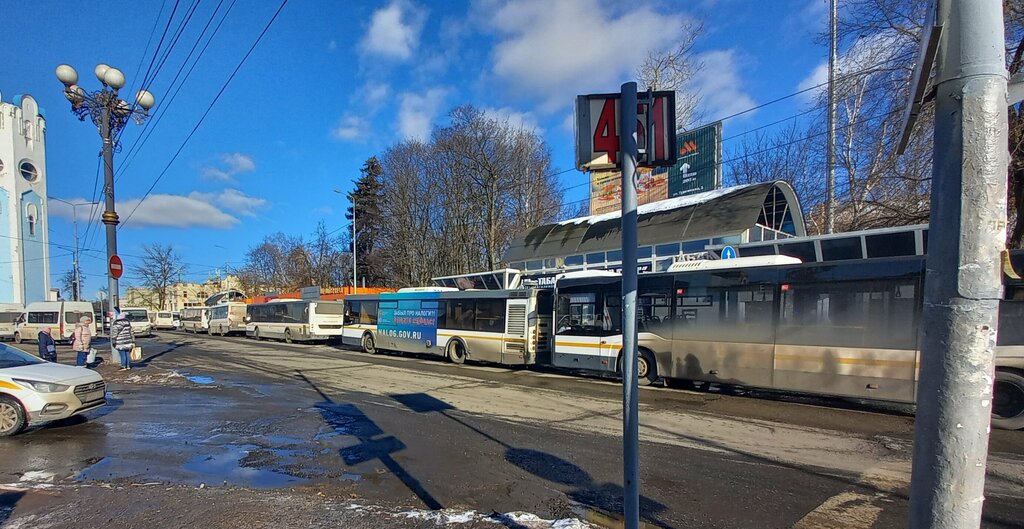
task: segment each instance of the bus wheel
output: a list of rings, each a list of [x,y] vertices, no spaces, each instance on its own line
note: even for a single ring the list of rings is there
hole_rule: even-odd
[[[15,435],[25,427],[26,421],[25,413],[19,402],[9,397],[0,396],[0,437]]]
[[[18,344],[22,344],[22,337],[20,332],[16,332],[14,335],[14,342]]]
[[[291,334],[290,329],[285,329],[284,335],[284,339],[285,343],[290,344],[294,343]]]
[[[362,346],[364,352],[372,355],[377,353],[373,336],[369,333],[365,333],[362,338],[361,342]]]
[[[1024,376],[1011,371],[997,370],[994,385],[994,395],[992,407],[992,425],[999,429],[1014,430],[1024,428]]]
[[[646,350],[640,348],[638,362],[638,369],[637,373],[638,377],[639,385],[648,386],[652,385],[658,380],[657,367],[653,354]]]
[[[448,345],[447,350],[447,356],[450,361],[455,364],[462,364],[466,361],[467,353],[466,348],[463,342],[457,339],[453,339]]]

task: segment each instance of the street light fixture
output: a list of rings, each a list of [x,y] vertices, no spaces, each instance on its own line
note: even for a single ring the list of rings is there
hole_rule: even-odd
[[[353,289],[352,293],[356,295],[358,286],[357,281],[356,231],[356,213],[355,194],[348,194],[338,189],[334,189],[333,192],[343,195],[348,195],[352,204],[352,273]]]
[[[91,206],[99,204],[98,202],[82,202],[74,203],[61,199],[53,197],[48,197],[48,199],[70,205],[73,209],[73,219],[75,246],[74,247],[74,260],[73,264],[74,280],[73,291],[72,295],[73,301],[81,301],[81,277],[79,263],[80,263],[79,252],[79,240],[77,222],[77,206]]]
[[[79,77],[77,71],[69,65],[61,64],[56,69],[56,77],[64,86],[64,94],[70,103],[72,112],[83,122],[88,116],[97,127],[102,140],[102,155],[104,160],[105,210],[102,215],[102,222],[106,225],[107,261],[117,254],[116,229],[119,219],[115,211],[113,156],[119,134],[130,120],[141,125],[149,116],[149,111],[155,104],[155,97],[146,90],[139,90],[136,95],[135,103],[131,104],[119,98],[118,91],[125,86],[125,75],[119,70],[102,63],[96,66],[94,73],[103,86],[99,91],[87,92],[78,85]],[[108,268],[108,297],[111,310],[119,306],[119,293],[118,280],[111,275]]]

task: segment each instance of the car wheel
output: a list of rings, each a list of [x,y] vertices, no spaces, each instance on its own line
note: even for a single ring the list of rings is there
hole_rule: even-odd
[[[22,337],[20,332],[16,332],[14,336],[14,342],[18,344],[21,344],[22,342]]]
[[[294,343],[292,337],[290,329],[285,329],[284,335],[284,339],[285,343],[290,344]]]
[[[991,424],[998,429],[1014,430],[1024,428],[1024,376],[1011,371],[997,370],[995,377]]]
[[[369,333],[365,333],[362,338],[362,347],[364,351],[369,354],[376,354],[375,342],[373,336]]]
[[[455,339],[448,343],[447,352],[447,356],[450,361],[455,364],[463,364],[468,356],[465,345],[461,340]]]
[[[0,396],[0,437],[14,435],[18,433],[25,427],[26,423],[25,413],[20,403],[12,398],[4,396]]]

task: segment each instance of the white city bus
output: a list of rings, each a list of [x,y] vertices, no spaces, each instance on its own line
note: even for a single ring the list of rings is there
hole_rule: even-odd
[[[11,339],[13,340],[17,329],[17,325],[22,316],[25,312],[25,306],[15,303],[0,303],[0,340]]]
[[[181,330],[194,333],[207,333],[209,328],[209,307],[201,306],[203,307],[189,307],[182,310],[180,316]]]
[[[267,338],[281,339],[288,343],[299,341],[323,341],[342,336],[344,306],[341,302],[327,301],[274,300],[267,303],[248,305],[246,311],[246,335],[259,340]]]
[[[88,302],[60,301],[31,302],[27,307],[21,321],[17,326],[14,336],[14,340],[19,343],[25,340],[36,340],[39,333],[43,327],[50,327],[52,336],[56,340],[61,341],[69,339],[72,334],[79,319],[83,316],[88,316],[93,319],[92,332],[94,336],[97,332],[97,324],[93,311],[92,304]]]
[[[135,336],[153,336],[153,326],[151,318],[152,311],[143,307],[127,307],[122,309],[122,313],[129,322],[132,330]]]
[[[523,365],[546,361],[550,353],[549,347],[552,312],[552,294],[550,290],[533,289],[460,291],[446,287],[404,289],[398,292],[373,295],[353,295],[346,298],[346,322],[343,344],[361,346],[365,352],[374,353],[378,350],[432,354],[445,357],[454,363],[476,360],[511,365]]]
[[[209,334],[225,336],[234,333],[244,333],[246,329],[247,304],[239,302],[226,302],[209,308]]]

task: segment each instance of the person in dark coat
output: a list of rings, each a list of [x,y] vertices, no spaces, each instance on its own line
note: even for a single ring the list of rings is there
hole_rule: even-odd
[[[38,334],[37,340],[40,358],[52,362],[57,362],[56,345],[51,333],[51,327],[43,327]]]

